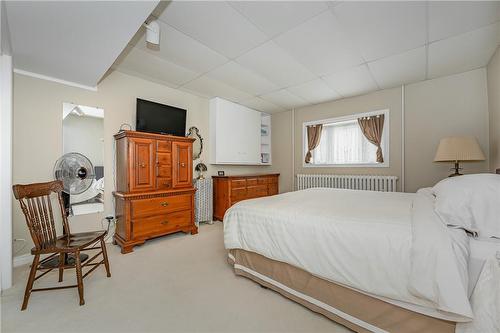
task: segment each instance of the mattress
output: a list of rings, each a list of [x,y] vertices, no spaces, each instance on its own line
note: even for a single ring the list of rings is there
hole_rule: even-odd
[[[270,259],[286,263],[306,271],[318,277],[344,286],[389,303],[423,314],[446,320],[454,321],[467,320],[459,315],[438,311],[434,302],[413,295],[408,288],[410,276],[410,257],[412,242],[412,203],[416,194],[345,190],[316,188],[301,191],[291,192],[275,196],[244,201],[235,205],[228,210],[224,218],[224,241],[227,249],[241,249],[256,253]]]

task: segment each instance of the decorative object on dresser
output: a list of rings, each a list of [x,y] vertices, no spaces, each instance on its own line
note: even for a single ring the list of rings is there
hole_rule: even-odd
[[[205,179],[204,175],[203,173],[207,171],[207,167],[202,161],[195,166],[195,171],[199,172],[198,173],[198,175],[197,179]]]
[[[196,189],[195,200],[195,221],[198,226],[200,222],[207,222],[212,225],[213,221],[213,182],[211,178],[199,178],[194,180],[194,185]]]
[[[442,139],[441,139],[433,162],[454,162],[454,166],[451,170],[455,171],[454,173],[449,175],[449,177],[459,176],[462,175],[459,171],[462,169],[459,165],[460,162],[471,161],[485,161],[485,156],[478,142],[475,137],[447,137]]]
[[[134,245],[141,245],[148,239],[180,231],[193,234],[198,232],[194,219],[194,198],[195,190],[192,183],[192,145],[193,139],[190,138],[131,131],[123,131],[115,135],[116,145],[117,190],[113,193],[117,202],[115,207],[117,223],[114,239],[114,243],[120,245],[123,253],[132,252]]]
[[[52,181],[52,182],[13,186],[14,196],[19,202],[35,247],[30,251],[34,258],[31,267],[21,310],[26,310],[31,292],[71,288],[78,288],[80,306],[85,304],[84,298],[83,279],[102,264],[106,267],[107,277],[111,277],[107,253],[104,238],[107,234],[107,230],[81,233],[71,233],[62,197],[63,181]],[[64,270],[76,268],[76,285],[33,289],[34,282],[54,269],[58,269],[58,281],[62,283]],[[51,198],[55,195],[57,199],[61,216],[63,235],[57,236],[54,214],[58,211],[57,207],[52,207]],[[84,263],[80,260],[82,251],[98,250],[97,254]],[[54,258],[58,261],[57,266],[48,268],[43,265]],[[68,255],[73,255],[74,261],[70,263],[67,259]],[[86,273],[82,275],[82,268],[91,267]],[[102,254],[102,261],[93,262]],[[37,270],[45,270],[40,275],[36,276]],[[40,256],[48,256],[41,261]]]
[[[225,213],[227,209],[237,202],[243,200],[274,195],[279,193],[279,173],[274,174],[247,175],[231,176],[212,176],[214,183],[214,219],[222,221]]]

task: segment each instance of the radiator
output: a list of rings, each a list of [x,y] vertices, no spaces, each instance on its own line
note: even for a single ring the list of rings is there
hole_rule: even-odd
[[[331,175],[313,174],[297,174],[297,185],[296,183],[297,190],[301,190],[309,188],[319,187],[334,188],[360,190],[366,190],[390,192],[395,192],[397,189],[397,183],[398,177],[394,176],[357,175],[337,175],[329,174]]]

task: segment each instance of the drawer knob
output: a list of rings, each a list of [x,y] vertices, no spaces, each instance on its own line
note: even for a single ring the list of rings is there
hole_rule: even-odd
[[[185,163],[180,163],[181,167],[185,167]]]
[[[164,225],[168,224],[170,222],[167,220],[163,221],[162,220],[161,224]]]
[[[141,168],[145,168],[146,164],[144,163],[140,163],[140,166]]]
[[[160,205],[164,207],[168,206],[168,202],[162,202]]]

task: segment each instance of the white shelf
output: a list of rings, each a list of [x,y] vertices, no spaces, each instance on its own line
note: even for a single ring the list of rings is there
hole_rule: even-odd
[[[265,113],[261,113],[261,143],[260,147],[261,151],[261,165],[271,165],[272,161],[271,150],[271,116]]]

